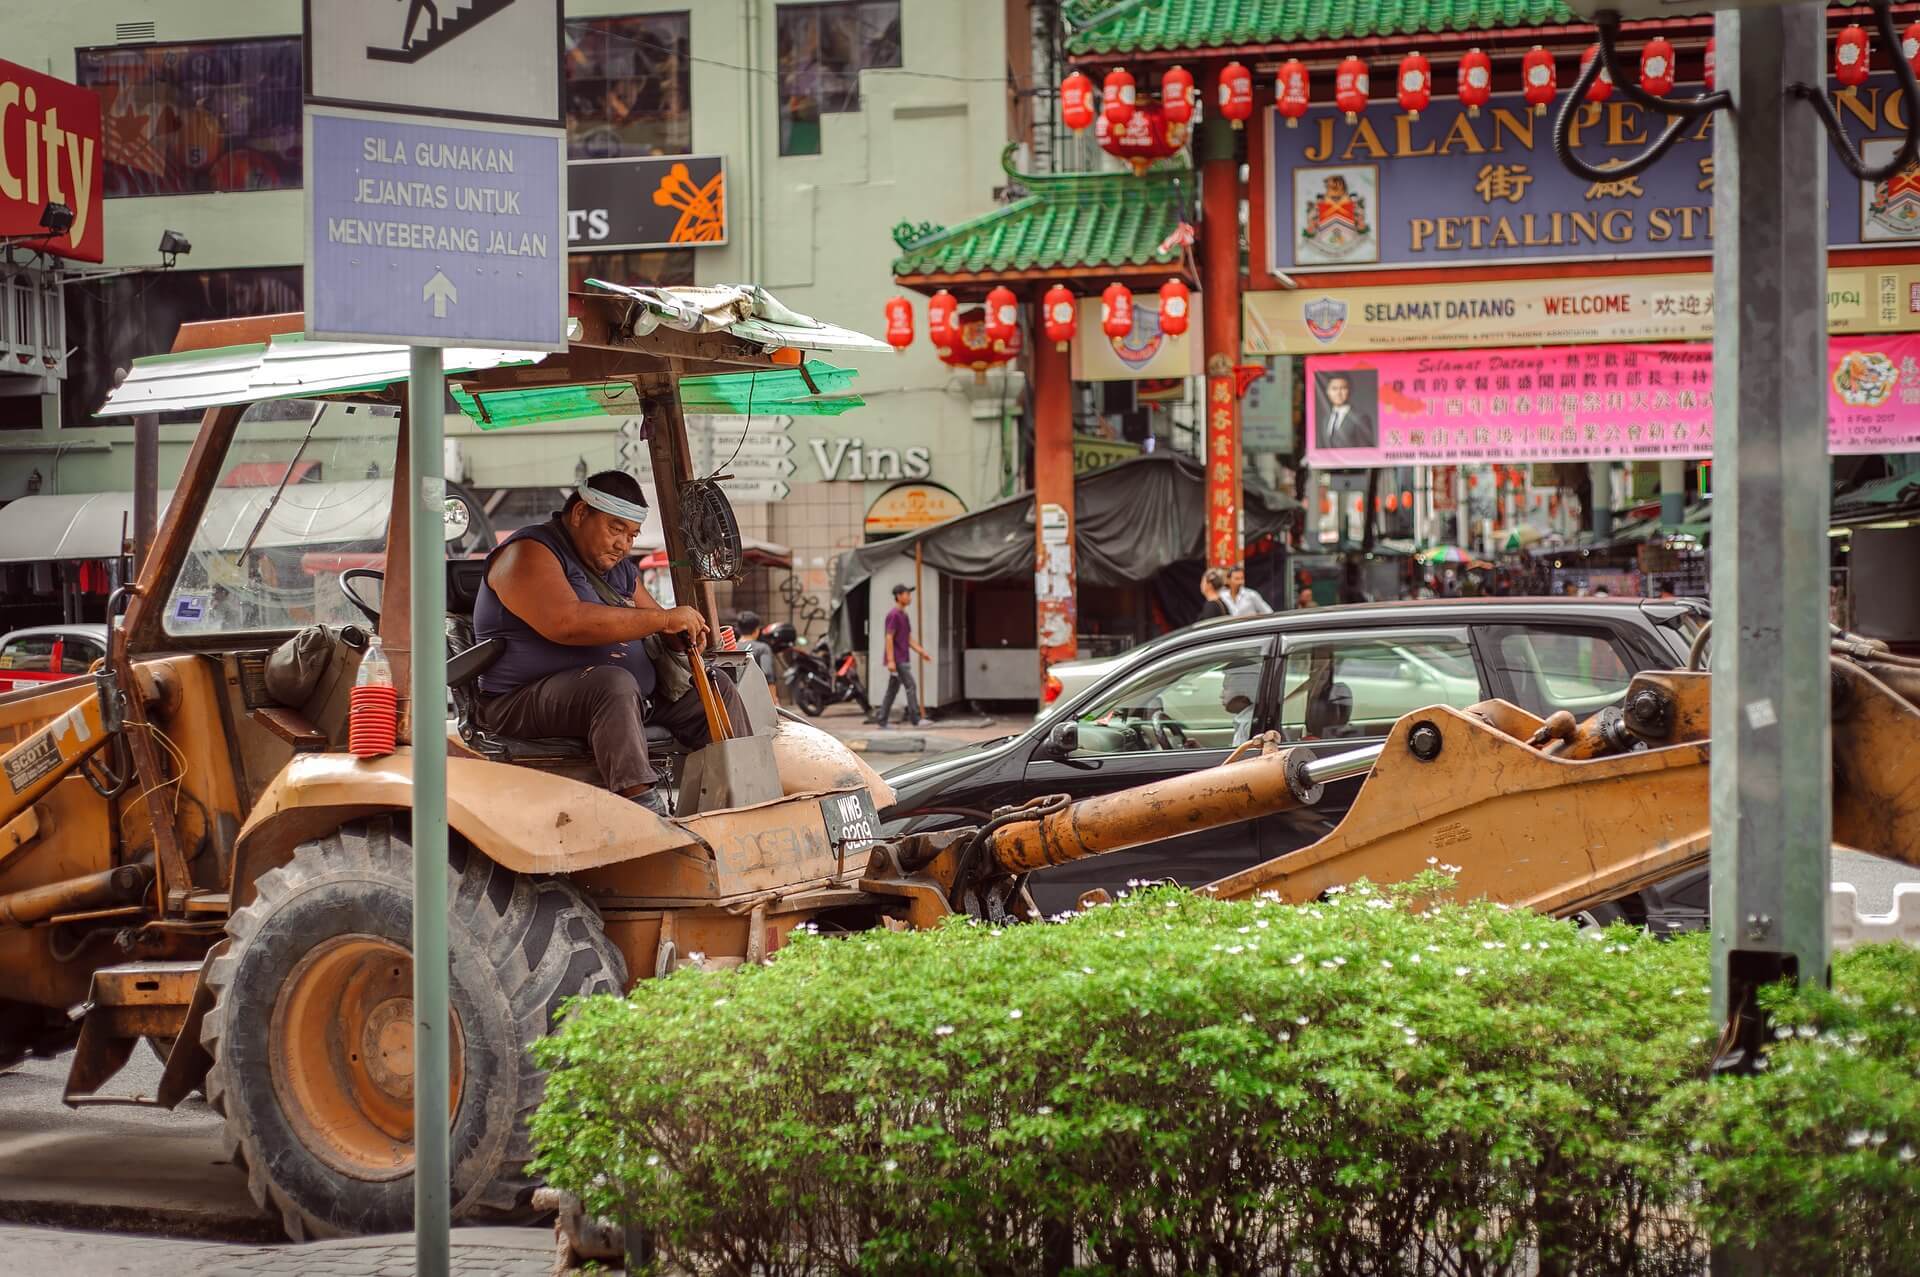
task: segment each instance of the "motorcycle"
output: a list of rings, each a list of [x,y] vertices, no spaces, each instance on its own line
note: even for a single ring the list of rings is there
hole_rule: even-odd
[[[850,651],[836,660],[827,637],[823,636],[807,649],[791,624],[782,623],[767,627],[762,636],[772,648],[777,660],[785,660],[781,678],[791,700],[807,717],[820,717],[830,705],[846,701],[856,702],[870,718],[872,711],[865,685],[859,673],[856,655]]]

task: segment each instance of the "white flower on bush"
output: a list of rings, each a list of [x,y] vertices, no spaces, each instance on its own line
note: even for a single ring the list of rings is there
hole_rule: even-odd
[[[1439,862],[1437,856],[1430,856],[1426,859],[1426,863],[1431,866],[1437,866]]]
[[[1255,1023],[1255,1018],[1251,1013],[1243,1012],[1240,1016],[1240,1020],[1244,1023],[1249,1024]]]
[[[1898,1150],[1897,1154],[1898,1160],[1904,1163],[1909,1163],[1914,1161],[1916,1156],[1916,1151],[1913,1145],[1909,1144],[1905,1144]]]
[[[898,1162],[893,1159],[889,1159],[882,1164],[882,1170],[890,1174],[898,1170]]]
[[[1051,1105],[1041,1105],[1036,1110],[1036,1115],[1044,1117],[1051,1116],[1054,1111]]]
[[[657,1167],[661,1160],[660,1156],[656,1153],[648,1156],[646,1160],[646,1165],[650,1167]]]
[[[1296,1025],[1303,1027],[1309,1026],[1310,1021],[1309,1016],[1301,1015],[1295,1018]]]
[[[1865,1145],[1870,1137],[1870,1132],[1863,1130],[1855,1130],[1846,1137],[1846,1145],[1850,1148],[1859,1148]]]
[[[1454,971],[1455,977],[1465,978],[1471,974],[1471,968],[1466,966],[1455,966]]]
[[[1296,953],[1288,959],[1288,964],[1297,966],[1305,960],[1305,955],[1302,953]]]
[[[1009,1012],[1009,1019],[1016,1021],[1022,1019],[1023,1013],[1021,1010],[1016,1008]]]
[[[1380,964],[1383,969],[1390,970],[1394,969],[1393,964],[1390,960],[1382,959]]]
[[[1417,950],[1409,955],[1409,961],[1414,964],[1419,964],[1423,961],[1421,955]]]
[[[1095,971],[1092,967],[1081,967],[1081,973],[1090,976],[1095,974]]]
[[[941,1037],[951,1036],[955,1031],[954,1026],[950,1024],[941,1024],[935,1028],[934,1032],[936,1036]]]

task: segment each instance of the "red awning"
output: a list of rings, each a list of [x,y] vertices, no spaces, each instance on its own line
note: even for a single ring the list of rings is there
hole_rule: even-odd
[[[235,464],[222,479],[219,486],[231,488],[260,487],[278,487],[289,470],[285,462],[246,462]],[[295,463],[288,482],[297,483],[304,480],[318,468],[319,461],[303,460]]]

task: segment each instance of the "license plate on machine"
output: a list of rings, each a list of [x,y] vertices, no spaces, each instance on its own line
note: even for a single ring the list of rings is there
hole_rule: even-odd
[[[853,793],[833,795],[820,801],[830,846],[853,847],[877,840],[879,836],[879,820],[870,793],[862,789]]]

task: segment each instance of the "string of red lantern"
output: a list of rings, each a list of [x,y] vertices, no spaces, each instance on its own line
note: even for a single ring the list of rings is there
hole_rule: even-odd
[[[885,339],[898,353],[911,344],[914,336],[912,304],[905,298],[895,297],[886,301],[884,309],[886,321]]]
[[[1310,77],[1307,67],[1297,59],[1289,59],[1278,68],[1275,84],[1276,106],[1290,128],[1297,127],[1299,119],[1307,112],[1310,101]]]
[[[940,289],[930,297],[928,311],[928,333],[930,341],[938,348],[951,348],[958,341],[957,310],[957,301],[948,290]]]
[[[1476,47],[1463,54],[1458,67],[1457,90],[1460,101],[1467,106],[1469,115],[1477,118],[1481,107],[1491,99],[1491,61],[1484,51]]]
[[[1641,87],[1647,92],[1655,96],[1664,96],[1672,90],[1674,83],[1674,50],[1672,44],[1663,37],[1657,35],[1647,41],[1641,52]]]
[[[1043,300],[1043,323],[1046,336],[1055,343],[1056,350],[1065,351],[1075,330],[1076,306],[1074,294],[1064,284],[1055,284],[1045,294]]]
[[[1136,89],[1134,77],[1123,67],[1116,67],[1107,74],[1103,83],[1102,104],[1102,115],[1111,125],[1118,126],[1125,125],[1132,118],[1136,100]]]
[[[1344,113],[1347,124],[1355,123],[1359,115],[1368,108],[1369,78],[1366,64],[1357,56],[1349,55],[1337,66],[1334,104]]]
[[[1180,336],[1188,330],[1190,317],[1190,290],[1182,280],[1176,278],[1167,280],[1159,289],[1161,331],[1170,336]]]
[[[1076,70],[1062,80],[1060,95],[1062,120],[1071,131],[1079,133],[1092,124],[1095,115],[1092,82],[1084,73]]]
[[[1192,117],[1194,101],[1194,83],[1192,75],[1179,65],[1174,65],[1163,75],[1161,97],[1163,114],[1170,122],[1181,124],[1188,123]]]
[[[1870,72],[1870,44],[1866,31],[1857,24],[1850,24],[1836,35],[1834,45],[1834,76],[1843,86],[1854,87],[1866,81]]]
[[[1398,75],[1398,102],[1402,109],[1416,120],[1421,110],[1429,104],[1431,95],[1431,74],[1429,61],[1418,52],[1411,52],[1401,60]]]
[[[1604,102],[1612,97],[1614,90],[1614,83],[1609,69],[1603,65],[1598,75],[1589,86],[1586,96],[1587,100],[1595,102]],[[1590,45],[1582,55],[1580,65],[1583,76],[1589,65],[1598,58],[1600,50],[1598,43]]]
[[[1227,119],[1233,128],[1239,129],[1251,115],[1253,108],[1253,87],[1251,73],[1239,61],[1232,61],[1222,70],[1218,82],[1218,102],[1222,117]]]
[[[989,340],[997,343],[1010,341],[1018,336],[1018,310],[1017,299],[1011,290],[1004,285],[997,285],[986,295],[985,331]]]
[[[1544,114],[1557,89],[1557,70],[1553,56],[1540,45],[1536,45],[1524,56],[1522,66],[1523,96],[1537,114]]]
[[[1102,294],[1101,313],[1102,330],[1110,337],[1122,337],[1131,333],[1133,302],[1131,291],[1123,284],[1116,281],[1109,284]]]

